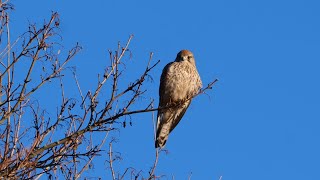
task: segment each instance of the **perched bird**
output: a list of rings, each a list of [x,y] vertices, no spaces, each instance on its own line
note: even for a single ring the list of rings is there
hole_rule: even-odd
[[[160,80],[159,97],[159,108],[157,118],[157,130],[156,134],[155,147],[158,148],[158,147],[163,148],[168,138],[169,134],[177,125],[182,118],[185,113],[191,102],[192,97],[197,94],[202,86],[201,80],[196,68],[195,60],[193,55],[191,51],[185,50],[181,50],[177,55],[175,61],[168,64],[164,67]]]

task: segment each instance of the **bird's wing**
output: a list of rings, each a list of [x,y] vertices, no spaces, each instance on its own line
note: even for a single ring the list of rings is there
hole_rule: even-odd
[[[160,147],[162,148],[165,144],[168,138],[170,132],[175,128],[182,118],[185,113],[191,102],[191,100],[189,100],[184,103],[184,104],[177,107],[165,109],[161,110],[161,112],[158,112],[158,117],[157,132],[156,136],[155,147]]]
[[[155,146],[158,147],[163,147],[166,142],[167,139],[170,131],[171,125],[170,121],[172,121],[173,114],[171,109],[167,108],[168,109],[162,109],[158,110],[157,119],[157,129]],[[171,100],[169,95],[166,90],[168,82],[169,84],[171,80],[171,78],[169,72],[169,68],[173,65],[173,61],[165,66],[162,72],[160,80],[159,95],[159,108],[162,108],[167,106],[170,105]]]
[[[166,94],[165,89],[166,91],[166,84],[170,79],[168,72],[169,69],[173,62],[172,62],[168,64],[164,67],[164,68],[162,72],[160,80],[159,95],[159,108],[168,106],[168,105],[170,101],[170,97]],[[158,129],[160,122],[162,118],[159,118],[162,113],[164,113],[165,109],[161,110],[159,110],[157,116],[157,129]]]
[[[175,128],[182,118],[183,117],[191,102],[191,100],[186,101],[183,105],[182,105],[178,107],[175,108],[175,112],[172,123],[170,130],[170,132]]]
[[[166,90],[166,84],[169,83],[170,79],[170,74],[168,73],[169,69],[173,64],[173,62],[167,64],[164,68],[162,72],[160,80],[159,95],[159,105],[160,107],[164,107],[167,106],[170,101],[170,97],[167,95]]]

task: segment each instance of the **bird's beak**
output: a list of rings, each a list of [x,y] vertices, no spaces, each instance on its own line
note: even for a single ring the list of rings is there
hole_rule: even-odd
[[[186,56],[184,56],[182,57],[183,61],[187,61],[188,59],[188,57]]]

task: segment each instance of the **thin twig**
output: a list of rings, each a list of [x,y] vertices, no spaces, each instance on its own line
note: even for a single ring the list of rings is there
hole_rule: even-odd
[[[153,165],[149,173],[149,175],[148,180],[153,180],[151,179],[155,178],[155,175],[154,175],[156,167],[158,163],[159,155],[159,148],[155,148],[155,160]],[[156,134],[157,124],[155,119],[154,112],[152,112],[152,120],[153,124],[154,136],[154,141],[156,141]],[[153,108],[153,104],[152,103],[151,108]]]
[[[109,144],[109,154],[108,152],[109,156],[109,162],[110,170],[112,175],[112,179],[115,180],[116,178],[115,177],[115,173],[113,167],[113,159],[112,144],[112,140]]]

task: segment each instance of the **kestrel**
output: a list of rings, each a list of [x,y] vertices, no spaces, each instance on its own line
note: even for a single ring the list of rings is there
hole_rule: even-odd
[[[155,147],[158,148],[158,147],[163,148],[168,138],[169,134],[177,125],[182,118],[185,113],[191,102],[192,97],[197,94],[202,86],[202,83],[200,77],[196,68],[194,56],[191,51],[185,50],[181,50],[177,55],[175,61],[168,64],[163,69],[160,81],[159,96],[159,108],[157,118],[157,130],[155,143]]]

